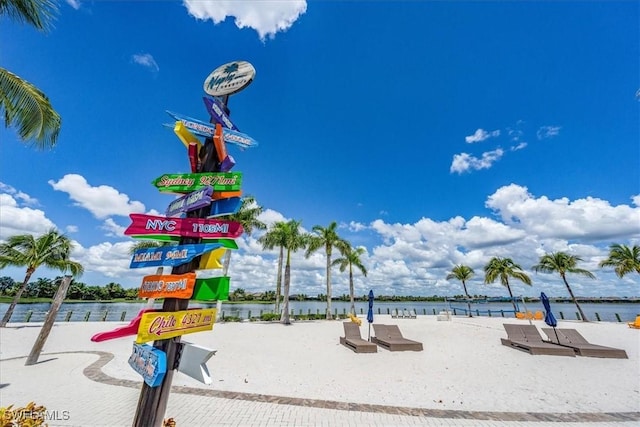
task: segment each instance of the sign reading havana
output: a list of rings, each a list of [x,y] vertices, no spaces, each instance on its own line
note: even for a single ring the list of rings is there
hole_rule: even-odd
[[[250,84],[255,76],[256,71],[252,64],[246,61],[235,61],[220,66],[213,71],[207,78],[204,83],[204,91],[211,96],[221,96],[228,95],[239,92]]]
[[[211,330],[215,321],[216,313],[216,308],[211,308],[203,309],[198,308],[172,312],[161,312],[145,313],[141,319],[136,339],[136,343],[142,343],[156,340],[172,338],[186,334],[204,331]]]
[[[192,272],[178,275],[150,275],[144,277],[140,288],[137,295],[141,298],[169,298],[188,299],[192,296],[196,280],[196,274]]]
[[[207,173],[175,174],[165,174],[151,182],[162,192],[171,193],[189,193],[196,190],[199,190],[207,186],[211,186],[214,192],[227,191],[239,191],[241,186],[242,174],[239,172],[211,172]]]

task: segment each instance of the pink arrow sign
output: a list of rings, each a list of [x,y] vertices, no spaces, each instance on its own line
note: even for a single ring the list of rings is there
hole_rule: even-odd
[[[141,214],[130,214],[132,224],[125,230],[124,234],[136,237],[164,236],[189,237],[197,237],[205,239],[226,238],[235,238],[240,236],[244,231],[242,225],[238,222],[225,221],[213,219],[189,218],[171,218]]]

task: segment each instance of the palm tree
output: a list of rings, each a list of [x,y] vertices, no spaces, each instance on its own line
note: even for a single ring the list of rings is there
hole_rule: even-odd
[[[367,274],[367,270],[360,260],[360,256],[367,252],[363,247],[353,248],[349,243],[340,247],[340,250],[342,257],[335,259],[332,263],[332,265],[339,265],[340,272],[344,272],[348,266],[349,272],[349,283],[351,310],[350,308],[351,313],[355,315],[354,293],[353,272],[353,266],[359,269],[366,278]]]
[[[272,224],[271,228],[262,236],[257,241],[262,244],[263,250],[271,250],[278,246],[279,250],[278,267],[275,297],[275,312],[279,314],[280,308],[280,302],[282,279],[282,274],[284,258],[284,250],[286,242],[286,231],[287,227],[285,222],[280,221]]]
[[[61,119],[58,113],[53,109],[47,96],[35,86],[4,68],[0,68],[0,112],[4,117],[5,127],[13,126],[17,127],[19,137],[24,141],[33,140],[35,147],[42,149],[55,146],[61,125]],[[57,9],[56,3],[51,0],[0,0],[0,16],[5,15],[19,22],[26,23],[42,31],[47,31]]]
[[[349,244],[339,237],[336,231],[337,227],[337,223],[334,220],[329,226],[325,228],[319,225],[315,225],[311,230],[316,234],[311,236],[305,256],[308,258],[311,254],[321,248],[324,248],[326,259],[326,281],[327,297],[326,320],[332,320],[331,305],[331,297],[332,293],[331,284],[331,268],[332,262],[331,260],[333,248],[338,248]]]
[[[578,310],[583,321],[587,322],[588,320],[584,314],[566,278],[567,273],[579,274],[591,278],[596,278],[593,274],[587,270],[576,267],[578,261],[582,261],[582,258],[562,252],[553,252],[555,253],[546,254],[540,257],[539,263],[533,266],[532,269],[537,272],[551,273],[556,272],[560,275],[572,299]]]
[[[471,299],[466,286],[466,281],[471,279],[471,278],[475,273],[471,267],[462,264],[454,266],[451,272],[446,276],[446,280],[457,279],[462,283],[465,295],[469,299]],[[468,308],[468,313],[469,317],[473,317],[472,316],[471,310],[469,301],[467,302]]]
[[[531,279],[523,272],[521,267],[509,258],[494,257],[484,266],[485,278],[484,284],[494,283],[497,278],[500,278],[501,284],[507,288],[514,308],[514,313],[517,312],[517,309],[509,283],[509,277],[517,279],[528,285],[531,285]]]
[[[289,304],[290,282],[291,274],[290,270],[291,262],[291,253],[303,249],[308,245],[309,235],[300,232],[301,221],[291,220],[286,223],[285,230],[285,242],[284,247],[287,251],[286,256],[284,279],[284,287],[283,310],[281,318],[281,323],[286,324],[290,324],[289,311]]]
[[[631,247],[619,244],[612,244],[609,248],[609,257],[599,263],[599,267],[614,267],[615,274],[622,279],[625,275],[634,271],[640,274],[640,246],[636,245]]]
[[[69,255],[72,249],[73,245],[68,238],[54,229],[50,229],[48,232],[36,238],[30,234],[12,236],[8,238],[6,242],[0,244],[0,269],[8,266],[27,267],[26,274],[22,284],[16,293],[6,313],[0,322],[0,327],[5,327],[11,317],[16,305],[27,286],[32,275],[38,267],[43,266],[63,272],[70,271],[74,277],[82,274],[84,270],[82,265],[69,259]]]

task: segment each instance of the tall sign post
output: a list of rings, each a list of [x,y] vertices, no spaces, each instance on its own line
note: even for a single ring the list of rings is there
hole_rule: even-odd
[[[244,148],[257,145],[252,138],[239,133],[229,118],[228,100],[230,95],[239,92],[251,83],[255,75],[255,68],[247,61],[236,61],[217,67],[204,82],[204,91],[213,98],[205,97],[205,104],[211,115],[211,124],[204,124],[192,119],[182,119],[178,116],[170,113],[177,120],[174,131],[187,148],[193,175],[209,178],[181,191],[179,185],[190,183],[186,177],[173,177],[166,181],[168,187],[170,183],[178,185],[171,188],[171,192],[186,193],[200,191],[191,198],[200,199],[204,193],[213,200],[237,197],[241,194],[227,171],[236,163],[226,152],[226,143],[238,145]],[[140,321],[136,343],[130,364],[142,372],[148,372],[142,387],[132,427],[161,427],[166,410],[174,372],[180,368],[181,354],[186,344],[181,343],[181,334],[211,329],[215,320],[215,310],[189,310],[189,299],[165,297],[161,311],[144,313]],[[199,245],[205,239],[209,244],[216,240],[207,238],[206,233],[215,231],[224,233],[230,230],[219,223],[213,224],[200,220],[193,222],[188,219],[205,219],[211,216],[212,207],[204,202],[202,207],[187,211],[180,225],[169,216],[166,221],[148,220],[143,224],[148,233],[143,231],[140,237],[167,240],[167,234],[179,237],[179,245]],[[180,265],[173,264],[171,275],[185,275],[199,269],[201,254]],[[133,266],[136,259],[150,261],[169,258],[167,253],[156,253],[152,250],[144,250],[134,255]],[[201,366],[212,352],[204,349],[197,366]],[[152,337],[157,337],[151,348],[138,345]],[[160,375],[157,368],[166,361],[166,371]],[[203,145],[190,131],[206,138]],[[189,372],[195,370],[183,364],[181,370]],[[177,202],[169,209],[171,214],[181,202]],[[207,372],[197,374],[207,381]],[[214,184],[230,185],[219,189]],[[206,186],[213,186],[212,190],[201,190]],[[222,242],[219,246],[229,246]]]

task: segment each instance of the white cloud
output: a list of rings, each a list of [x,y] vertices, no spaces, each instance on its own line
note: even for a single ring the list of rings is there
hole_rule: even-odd
[[[561,128],[560,126],[543,126],[538,129],[536,134],[538,139],[540,140],[553,137],[558,135]]]
[[[96,218],[101,219],[114,215],[121,216],[127,216],[131,213],[140,212],[144,212],[145,206],[141,202],[135,201],[130,201],[128,196],[119,192],[112,187],[104,185],[94,187],[89,185],[84,177],[76,174],[67,174],[57,182],[50,180],[47,182],[56,190],[68,193],[71,200],[75,201],[74,205],[89,210]]]
[[[79,227],[75,225],[69,225],[65,227],[66,232],[69,233],[76,233],[79,231]]]
[[[126,228],[115,223],[115,221],[111,218],[107,218],[103,224],[100,228],[107,231],[107,236],[116,237],[124,237],[124,232]]]
[[[8,194],[14,196],[14,198],[22,201],[22,204],[29,206],[38,206],[39,202],[38,200],[25,193],[21,191],[16,190],[15,188],[10,185],[0,182],[0,192]]]
[[[482,153],[482,158],[478,158],[466,153],[455,154],[450,168],[450,172],[460,174],[472,170],[488,169],[503,156],[504,152],[502,149],[498,148],[498,149]]]
[[[274,1],[270,0],[252,0],[238,1],[228,0],[224,1],[190,0],[183,0],[189,14],[197,19],[204,20],[210,19],[216,24],[222,22],[228,17],[235,17],[235,25],[241,29],[246,27],[254,29],[262,41],[269,37],[273,38],[277,32],[283,32],[289,29],[298,18],[306,12],[307,4],[305,0]]]
[[[571,201],[567,198],[551,200],[544,196],[537,198],[530,194],[527,188],[514,184],[500,188],[487,199],[486,206],[491,209],[508,225],[524,230],[528,234],[543,237],[553,237],[565,239],[574,239],[578,238],[593,241],[619,238],[627,238],[640,233],[640,207],[633,208],[627,205],[611,206],[606,200],[590,197]]]
[[[520,143],[514,146],[510,147],[511,152],[512,151],[517,151],[526,148],[528,144],[525,142],[520,142]]]
[[[13,196],[7,193],[0,193],[0,240],[4,240],[11,236],[16,235],[27,234],[40,235],[52,228],[56,228],[54,223],[46,217],[45,212],[41,210],[28,207],[21,207]],[[4,190],[4,186],[0,190]]]
[[[80,1],[76,0],[66,0],[66,3],[72,7],[73,9],[78,10],[80,9],[81,5]]]
[[[137,64],[141,65],[149,69],[154,72],[159,72],[159,67],[156,62],[154,58],[151,54],[147,53],[142,53],[140,54],[134,54],[131,59]]]
[[[496,137],[500,135],[500,130],[497,130],[489,132],[480,128],[475,131],[473,135],[464,137],[467,143],[475,143],[483,141],[491,137]]]

